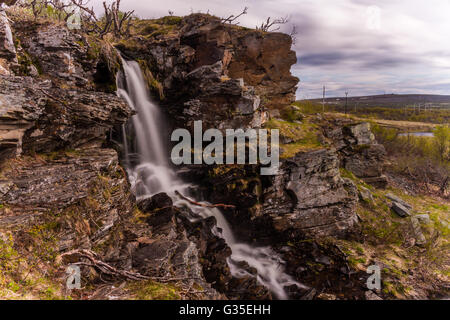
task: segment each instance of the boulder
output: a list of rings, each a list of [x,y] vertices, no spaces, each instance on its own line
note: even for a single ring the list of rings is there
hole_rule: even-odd
[[[333,145],[337,150],[339,154],[341,162],[341,166],[350,171],[357,177],[361,179],[368,184],[381,189],[385,188],[388,184],[388,179],[383,173],[386,151],[384,147],[376,142],[375,137],[371,130],[370,124],[365,122],[361,123],[354,123],[352,119],[327,118],[323,127],[325,136],[330,139]]]
[[[426,240],[425,236],[423,234],[420,224],[419,219],[416,217],[414,216],[410,218],[412,228],[415,240],[416,240],[415,243],[416,245],[421,247],[425,245],[427,241]]]
[[[412,210],[413,208],[410,204],[398,197],[391,193],[389,193],[384,196],[394,202],[401,204],[401,205],[409,210]]]
[[[369,189],[368,189],[364,187],[360,187],[359,190],[359,199],[367,203],[372,203],[373,201],[373,196]]]
[[[392,210],[401,217],[406,217],[411,215],[411,214],[408,208],[407,208],[403,205],[401,203],[393,202],[391,206]]]
[[[282,165],[284,186],[276,193],[265,193],[266,201],[263,205],[263,212],[274,216],[274,228],[282,233],[292,229],[311,235],[331,235],[340,236],[353,229],[357,223],[357,219],[354,209],[357,192],[356,188],[352,182],[341,178],[339,172],[339,162],[336,154],[331,150],[322,150],[318,151],[302,153]],[[289,209],[282,205],[278,211],[276,205],[288,199],[291,201]],[[277,199],[281,193],[285,196]],[[279,188],[278,184],[273,186]],[[287,209],[286,214],[282,212]]]

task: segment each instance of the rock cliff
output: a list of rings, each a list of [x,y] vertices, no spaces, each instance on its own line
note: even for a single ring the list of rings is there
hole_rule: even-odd
[[[371,216],[376,207],[387,207],[384,196],[370,184],[382,189],[388,183],[383,171],[384,148],[376,142],[368,124],[340,118],[296,115],[295,119],[278,119],[276,110],[286,110],[294,101],[298,79],[290,74],[290,67],[297,62],[290,37],[280,33],[268,33],[221,23],[220,19],[204,14],[136,21],[128,39],[100,39],[72,30],[55,21],[35,21],[11,14],[12,23],[0,9],[0,253],[18,258],[0,262],[0,296],[16,298],[73,298],[86,299],[111,298],[272,299],[272,294],[256,280],[257,271],[242,263],[248,274],[238,278],[232,276],[227,260],[231,255],[231,248],[212,231],[217,224],[214,218],[202,219],[186,207],[175,206],[165,193],[137,202],[132,192],[117,151],[121,151],[120,129],[135,112],[114,93],[116,74],[122,68],[118,48],[124,57],[137,60],[141,66],[150,91],[174,126],[190,128],[195,120],[202,120],[207,128],[277,128],[281,129],[283,157],[279,174],[271,177],[260,176],[258,166],[187,166],[179,169],[179,176],[200,186],[194,192],[200,200],[234,205],[235,209],[223,209],[238,238],[250,243],[269,245],[285,260],[287,273],[306,286],[287,288],[290,298],[301,299],[366,299],[364,283],[367,276],[354,261],[351,249],[343,245],[364,243],[368,221],[379,221]],[[91,288],[84,291],[66,292],[65,269],[68,264],[79,261],[96,263],[95,267],[83,268],[83,281]],[[23,284],[28,276],[27,286],[14,291],[9,284]],[[413,232],[420,233],[420,224],[415,220]],[[427,296],[425,287],[418,296]],[[155,291],[165,294],[154,296]]]

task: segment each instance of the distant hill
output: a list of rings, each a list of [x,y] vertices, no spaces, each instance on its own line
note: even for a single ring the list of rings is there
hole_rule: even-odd
[[[436,95],[414,94],[386,94],[384,95],[362,96],[352,97],[348,97],[348,102],[349,106],[353,106],[356,104],[360,107],[390,107],[394,108],[417,104],[425,105],[426,104],[431,107],[450,108],[450,95]],[[327,105],[334,105],[341,106],[345,105],[345,97],[333,97],[324,99]],[[307,101],[322,103],[322,99],[307,99]]]

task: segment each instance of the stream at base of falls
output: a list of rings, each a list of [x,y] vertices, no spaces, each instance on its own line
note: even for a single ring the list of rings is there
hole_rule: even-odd
[[[117,94],[125,99],[130,106],[136,113],[123,129],[125,156],[125,163],[132,189],[138,200],[163,192],[167,193],[173,200],[175,206],[186,206],[199,217],[204,218],[215,216],[218,225],[212,230],[214,234],[224,239],[232,251],[232,256],[227,261],[233,276],[239,278],[246,276],[253,276],[239,266],[239,262],[244,261],[257,270],[257,281],[266,287],[279,299],[289,299],[284,287],[295,285],[301,288],[306,288],[284,272],[284,261],[269,247],[256,247],[236,241],[232,229],[219,209],[196,206],[178,196],[176,191],[184,195],[189,196],[189,190],[196,186],[184,182],[177,177],[176,173],[170,166],[167,157],[168,153],[166,148],[168,144],[164,139],[163,134],[166,129],[163,115],[158,106],[151,101],[141,70],[137,62],[131,61],[123,61],[124,72],[118,75],[117,84],[118,89]],[[128,130],[133,130],[135,138],[135,148],[131,148],[127,135]],[[132,165],[137,162],[131,158],[138,159],[137,165]]]

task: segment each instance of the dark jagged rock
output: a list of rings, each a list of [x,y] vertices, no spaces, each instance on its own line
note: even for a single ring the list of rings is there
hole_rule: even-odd
[[[357,223],[355,212],[356,189],[351,181],[343,180],[340,176],[338,159],[334,151],[323,150],[315,152],[300,153],[282,165],[283,172],[281,176],[274,178],[272,186],[264,192],[264,203],[262,208],[263,214],[272,217],[275,229],[280,233],[299,232],[308,235],[320,236],[325,235],[343,235],[353,229]]]
[[[165,193],[159,193],[149,198],[138,201],[137,205],[140,210],[144,212],[151,212],[156,209],[167,208],[165,207],[170,207],[174,204],[173,203],[172,199]]]
[[[228,214],[231,220],[239,221],[237,228],[242,227],[242,234],[248,234],[249,238],[268,239],[276,241],[277,235],[284,237],[336,235],[340,237],[352,232],[357,225],[357,218],[355,212],[355,207],[357,199],[357,190],[352,182],[341,178],[339,170],[339,160],[337,154],[332,150],[323,150],[299,153],[293,158],[282,161],[279,175],[260,178],[255,167],[243,168],[232,170],[223,169],[223,173],[219,168],[209,173],[205,179],[211,179],[211,191],[207,192],[212,202],[236,205],[238,209]],[[220,185],[214,181],[221,181]]]

